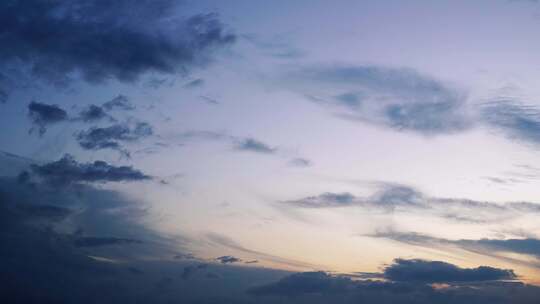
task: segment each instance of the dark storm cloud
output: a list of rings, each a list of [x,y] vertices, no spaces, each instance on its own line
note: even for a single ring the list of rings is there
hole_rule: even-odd
[[[131,104],[128,97],[124,95],[119,95],[108,101],[103,104],[103,108],[109,111],[118,109],[119,110],[123,110],[127,111],[134,110],[135,106]]]
[[[28,115],[32,121],[32,122],[38,129],[39,135],[41,136],[45,134],[49,125],[58,123],[67,120],[68,116],[67,112],[56,105],[52,105],[33,101],[28,105]]]
[[[214,259],[216,260],[223,264],[229,264],[234,263],[241,262],[241,259],[237,258],[233,256],[221,256]]]
[[[513,253],[529,255],[540,260],[540,240],[535,238],[507,239],[490,239],[486,238],[477,240],[471,239],[463,239],[453,240],[434,237],[424,234],[409,232],[385,231],[380,231],[368,236],[372,237],[388,239],[411,245],[429,247],[451,246],[460,248],[472,252],[492,256],[497,253]]]
[[[57,161],[41,165],[32,165],[31,168],[33,173],[49,183],[59,185],[67,185],[77,183],[108,182],[139,181],[148,180],[152,178],[151,177],[129,166],[113,166],[104,161],[96,161],[92,163],[78,163],[71,155],[67,154],[64,157]]]
[[[117,124],[107,127],[93,127],[85,131],[79,132],[76,136],[77,141],[81,147],[88,150],[113,149],[125,152],[122,148],[122,142],[133,142],[149,136],[153,134],[153,129],[148,123],[142,122],[138,122],[131,126],[125,123]]]
[[[256,139],[252,138],[244,138],[246,139],[239,140],[236,144],[236,149],[244,151],[249,151],[257,153],[270,154],[274,154],[277,150],[277,149],[266,144]]]
[[[381,183],[372,195],[359,197],[347,192],[341,193],[328,192],[317,195],[281,202],[287,205],[299,208],[323,208],[346,207],[356,207],[387,212],[397,211],[402,212],[420,212],[457,221],[473,223],[485,223],[504,220],[513,217],[529,213],[540,213],[540,204],[529,202],[508,202],[501,204],[493,202],[480,201],[458,198],[431,197],[414,188],[405,185],[386,183]]]
[[[483,105],[482,110],[482,117],[487,124],[503,132],[503,134],[511,138],[535,144],[540,144],[540,110],[536,107],[524,105],[510,99],[506,100],[498,100]]]
[[[311,91],[327,86],[342,92],[329,98],[312,97],[316,102],[332,106],[340,110],[340,114],[345,117],[399,130],[415,132],[429,135],[453,133],[462,131],[472,127],[473,121],[466,115],[464,107],[465,97],[463,93],[436,79],[423,75],[412,69],[400,68],[391,68],[379,66],[323,66],[319,67],[306,68],[293,72],[288,75],[301,86],[308,84],[304,90]]]
[[[178,262],[160,262],[160,258],[166,258],[176,253],[180,244],[151,230],[145,224],[145,210],[138,202],[116,191],[102,189],[88,184],[82,184],[72,188],[52,188],[44,183],[19,183],[16,176],[10,177],[1,176],[0,181],[0,259],[7,262],[2,264],[0,275],[0,292],[2,301],[9,303],[130,303],[138,301],[157,303],[169,303],[173,301],[192,303],[197,296],[205,299],[208,295],[200,295],[199,290],[208,290],[206,284],[186,286],[174,294],[165,295],[154,287],[156,282],[167,273],[178,276],[185,264]],[[23,158],[9,154],[0,153],[0,162],[18,161]],[[224,292],[217,291],[221,298],[232,289],[230,285]],[[244,286],[233,284],[232,288],[237,288],[241,293]],[[151,262],[147,262],[144,257],[156,258]],[[258,276],[266,278],[266,273]]]
[[[512,270],[494,268],[486,266],[482,266],[475,268],[461,268],[455,265],[439,261],[429,261],[417,259],[408,260],[406,259],[395,259],[394,263],[384,269],[384,277],[389,280],[397,282],[414,282],[437,283],[479,282],[484,281],[509,280],[515,280],[516,276]]]
[[[139,240],[122,238],[110,237],[81,237],[74,240],[74,245],[77,247],[95,247],[115,245],[130,244],[139,244],[143,243]]]
[[[56,84],[64,84],[72,78],[74,73],[79,74],[86,80],[92,82],[101,82],[113,78],[123,81],[134,81],[147,72],[168,73],[182,72],[191,66],[205,64],[211,51],[233,43],[236,36],[226,33],[216,14],[201,14],[182,20],[175,16],[177,6],[175,1],[162,0],[112,1],[97,0],[89,1],[69,1],[12,0],[0,2],[0,44],[11,46],[0,50],[0,65],[5,66],[27,68],[36,76]]]

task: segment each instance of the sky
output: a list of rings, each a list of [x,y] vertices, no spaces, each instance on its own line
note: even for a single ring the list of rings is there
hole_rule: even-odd
[[[340,303],[377,301],[387,303],[535,303],[540,296],[540,71],[539,60],[540,2],[532,0],[426,1],[325,1],[9,0],[0,3],[0,139],[1,279],[6,282],[0,289],[11,302],[120,303],[136,301],[202,303]]]

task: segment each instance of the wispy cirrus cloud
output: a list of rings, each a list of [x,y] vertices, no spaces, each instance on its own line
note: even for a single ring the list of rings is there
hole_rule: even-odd
[[[540,109],[537,107],[521,103],[513,99],[498,99],[482,105],[481,110],[482,117],[488,126],[492,127],[501,132],[506,136],[512,139],[534,144],[540,144]]]
[[[308,167],[312,164],[310,160],[302,157],[292,157],[280,148],[282,147],[272,145],[260,139],[250,136],[246,137],[230,135],[225,132],[197,130],[192,130],[181,133],[175,136],[175,140],[179,140],[183,142],[200,140],[215,141],[221,141],[230,144],[234,150],[240,152],[250,152],[265,155],[289,158],[288,164],[292,166],[301,167]]]
[[[305,67],[290,71],[286,77],[289,81],[316,102],[330,107],[343,117],[397,130],[413,132],[428,135],[446,134],[460,132],[471,128],[475,121],[468,115],[466,104],[466,93],[432,77],[420,73],[413,69],[407,68],[395,68],[372,65],[359,66],[349,65],[322,65]],[[337,92],[333,95],[318,93],[320,90]]]
[[[387,239],[407,244],[432,248],[435,247],[457,247],[472,252],[489,256],[502,257],[500,258],[508,259],[499,254],[510,253],[528,255],[534,257],[540,262],[540,240],[532,237],[522,238],[494,239],[487,238],[479,239],[454,239],[456,240],[435,237],[425,234],[413,232],[402,232],[390,230],[378,231],[376,233],[365,235],[370,237]],[[532,266],[540,267],[538,262]]]
[[[365,196],[357,196],[348,192],[327,192],[298,199],[281,201],[280,203],[290,207],[310,209],[353,207],[385,212],[411,212],[422,213],[461,222],[476,223],[485,223],[503,220],[517,216],[532,213],[540,213],[540,204],[529,202],[513,202],[499,203],[458,198],[432,197],[412,187],[406,185],[387,183],[379,183],[376,190],[372,194]]]
[[[540,109],[536,106],[524,103],[515,98],[503,97],[488,97],[489,102],[480,102],[468,98],[465,90],[410,68],[401,68],[372,65],[313,65],[294,69],[285,72],[286,85],[303,94],[310,100],[326,107],[341,117],[395,130],[411,132],[426,135],[440,135],[464,132],[478,126],[483,126],[496,131],[509,138],[536,145],[540,142]]]

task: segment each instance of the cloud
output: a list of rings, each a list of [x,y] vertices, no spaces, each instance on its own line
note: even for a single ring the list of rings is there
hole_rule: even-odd
[[[367,236],[372,237],[389,239],[411,245],[427,247],[440,246],[440,247],[447,246],[457,247],[475,253],[503,258],[502,256],[496,256],[496,254],[503,253],[512,253],[528,255],[540,260],[540,240],[530,237],[518,239],[488,239],[488,238],[473,240],[475,239],[463,239],[453,240],[435,237],[424,234],[412,232],[400,232],[389,230],[391,231],[379,231],[373,234]]]
[[[165,293],[155,285],[163,276],[178,277],[186,264],[182,261],[169,261],[170,257],[184,246],[177,238],[166,237],[149,228],[146,207],[131,197],[117,191],[104,189],[91,184],[82,184],[72,188],[52,189],[46,182],[19,183],[16,176],[1,176],[0,181],[0,259],[10,263],[4,263],[0,272],[0,293],[3,301],[11,303],[130,303],[138,299],[155,303],[187,302],[209,302],[214,297],[225,298],[233,293],[242,295],[247,284],[245,278],[259,282],[275,277],[273,272],[254,274],[230,266],[228,280],[216,280],[209,286],[207,280],[189,280],[171,293]],[[0,153],[1,162],[18,161],[16,157]],[[215,264],[214,269],[219,273],[222,266]]]
[[[335,193],[327,192],[316,196],[311,196],[296,200],[285,201],[283,202],[292,205],[296,207],[311,208],[322,208],[341,207],[355,205],[358,203],[355,196],[351,194],[346,192],[342,193]]]
[[[540,144],[540,110],[536,107],[524,105],[510,99],[500,99],[482,105],[482,118],[488,125],[502,131],[507,137],[518,140],[535,144]]]
[[[109,111],[118,109],[119,110],[129,111],[135,109],[135,106],[130,103],[128,97],[121,94],[108,101],[103,104],[103,108]]]
[[[510,252],[530,255],[540,259],[540,240],[533,238],[526,238],[524,239],[491,239],[469,240],[460,240],[459,243],[463,245],[474,245],[479,246],[491,251],[500,252]]]
[[[41,165],[32,164],[31,169],[33,173],[49,183],[56,185],[68,185],[78,183],[109,182],[138,181],[149,180],[151,177],[129,166],[113,166],[104,161],[96,161],[92,163],[79,163],[70,155],[66,153],[60,160]]]
[[[308,268],[313,269],[314,265],[307,263],[283,258],[262,252],[250,249],[243,246],[227,236],[216,233],[208,233],[206,237],[210,244],[214,246],[216,245],[221,246],[230,250],[234,250],[245,254],[258,257],[258,258],[270,261],[290,267],[305,269]]]
[[[105,111],[102,107],[91,104],[86,108],[80,112],[79,117],[85,122],[92,122],[101,120],[105,118],[109,117]]]
[[[67,112],[56,105],[52,105],[33,101],[28,105],[28,115],[32,121],[32,122],[38,129],[39,135],[42,136],[47,132],[47,126],[61,122],[67,120],[68,116]]]
[[[236,148],[237,150],[248,151],[265,154],[272,154],[274,153],[278,150],[256,139],[252,138],[246,138],[241,140],[236,143]]]
[[[107,237],[81,237],[74,240],[74,245],[77,247],[96,247],[113,245],[130,244],[138,244],[143,243],[139,240],[129,239],[125,238]]]
[[[13,211],[22,214],[25,218],[33,220],[34,219],[44,219],[55,222],[63,220],[69,216],[74,212],[67,208],[51,205],[20,205]]]
[[[457,198],[431,197],[414,188],[405,185],[388,183],[379,183],[376,191],[367,196],[359,197],[347,192],[341,193],[326,192],[318,195],[292,200],[282,201],[281,203],[298,208],[324,208],[347,207],[355,207],[387,212],[421,212],[456,221],[472,223],[484,223],[504,220],[513,217],[530,213],[540,213],[540,204],[529,202],[513,202],[499,203]]]
[[[397,282],[414,282],[437,283],[477,282],[484,281],[509,280],[514,280],[517,278],[515,274],[512,270],[495,268],[486,266],[482,266],[475,268],[461,268],[455,265],[439,261],[429,261],[418,259],[406,260],[408,259],[395,259],[394,263],[384,269],[384,277],[389,280]]]
[[[307,167],[312,166],[312,162],[308,159],[304,158],[294,158],[290,160],[289,163],[291,166],[300,167]]]
[[[286,303],[411,303],[419,304],[440,303],[476,303],[480,304],[495,303],[534,303],[534,298],[540,294],[540,288],[516,282],[510,282],[506,280],[515,281],[514,271],[484,266],[476,268],[462,268],[445,262],[433,261],[396,259],[393,264],[387,266],[379,276],[382,280],[353,280],[348,276],[332,275],[325,272],[308,272],[291,274],[275,282],[248,289],[248,293],[262,300],[266,298]]]
[[[351,92],[346,92],[348,93],[343,93],[338,95],[334,97],[337,101],[340,104],[349,108],[359,108],[361,105],[362,98],[360,94]]]
[[[199,78],[191,81],[187,83],[182,87],[186,88],[195,88],[202,87],[204,84],[204,80]]]
[[[282,295],[291,296],[303,294],[330,293],[342,292],[346,290],[348,286],[354,284],[347,278],[337,278],[321,271],[315,272],[306,272],[293,274],[282,279],[277,282],[262,286],[251,288],[248,292],[254,295]]]
[[[134,110],[135,106],[131,104],[126,96],[122,95],[119,95],[104,103],[100,107],[99,105],[91,104],[81,111],[78,118],[85,122],[95,122],[107,118],[111,121],[116,121],[112,116],[107,113],[110,111],[118,110],[129,111]]]
[[[394,184],[382,184],[381,189],[367,197],[358,197],[348,192],[338,193],[327,192],[315,196],[311,196],[295,200],[284,201],[284,203],[297,207],[310,208],[322,208],[345,207],[350,207],[355,206],[368,208],[372,208],[390,211],[402,206],[409,208],[425,208],[424,195],[410,187]]]
[[[199,139],[217,141],[223,141],[228,142],[234,146],[235,150],[240,151],[245,151],[263,154],[274,155],[279,151],[277,147],[273,147],[255,138],[249,137],[242,137],[230,135],[226,133],[222,132],[206,131],[197,130],[195,131],[188,131],[180,134],[180,135],[176,137],[182,140],[190,140]]]
[[[115,149],[127,154],[127,153],[122,147],[121,142],[133,142],[149,136],[153,134],[153,129],[148,123],[142,122],[138,122],[131,126],[125,123],[117,124],[107,127],[93,127],[85,131],[79,132],[76,136],[77,141],[82,148],[88,150]]]
[[[196,272],[197,268],[194,266],[185,266],[181,275],[182,279],[184,279],[185,280],[190,278]]]
[[[289,73],[288,78],[293,84],[297,86],[309,96],[318,91],[335,91],[339,93],[326,97],[314,97],[310,99],[335,109],[343,117],[397,130],[414,132],[429,135],[445,134],[459,132],[469,129],[475,121],[468,116],[464,104],[466,99],[464,93],[440,81],[407,68],[393,68],[378,66],[337,66],[329,66],[307,67]]]
[[[255,264],[259,262],[258,260],[248,260],[250,261],[246,261],[243,263],[248,264]]]
[[[152,1],[148,0],[126,1],[78,0],[66,2],[57,0],[49,1],[32,0],[28,1],[1,1],[0,12],[0,44],[11,46],[0,51],[0,65],[14,67],[20,70],[30,70],[33,75],[55,84],[64,84],[77,75],[90,82],[102,82],[113,78],[126,82],[134,81],[147,72],[168,74],[182,72],[193,66],[202,65],[208,62],[210,53],[216,49],[232,44],[236,39],[235,35],[226,33],[216,14],[207,14],[195,15],[186,19],[179,19],[175,1],[164,0]]]
[[[0,185],[0,258],[7,261],[0,272],[0,293],[10,302],[38,303],[45,302],[110,303],[129,303],[135,299],[148,300],[154,303],[170,303],[175,301],[185,303],[333,303],[415,303],[419,304],[436,303],[509,303],[532,304],[537,302],[540,292],[537,287],[517,283],[495,282],[458,282],[445,289],[437,289],[423,282],[395,282],[357,281],[344,277],[318,272],[297,275],[282,271],[252,267],[237,267],[233,265],[212,265],[212,273],[203,274],[204,264],[187,264],[182,261],[168,261],[170,257],[177,252],[177,243],[170,247],[161,245],[168,240],[145,226],[143,206],[116,191],[101,189],[90,184],[83,184],[75,189],[70,188],[51,191],[44,183],[19,183],[16,177],[7,178],[1,177]],[[20,211],[19,206],[54,206],[71,210],[65,219],[58,223],[54,220],[37,227],[34,217]],[[74,242],[79,239],[94,240],[105,245],[77,247]],[[112,246],[117,243],[125,244],[117,239],[143,241],[129,246]],[[183,280],[178,286],[175,278],[182,278],[187,266],[187,278],[191,278],[201,270],[201,276]],[[223,237],[220,242],[242,249],[248,250]],[[207,283],[209,278],[224,278]],[[40,222],[48,217],[39,217]]]
[[[233,256],[221,256],[214,259],[216,260],[223,264],[229,264],[234,263],[241,262],[241,259],[237,258]]]
[[[198,96],[207,103],[213,105],[217,105],[220,103],[215,99],[207,96],[201,95],[202,96]]]

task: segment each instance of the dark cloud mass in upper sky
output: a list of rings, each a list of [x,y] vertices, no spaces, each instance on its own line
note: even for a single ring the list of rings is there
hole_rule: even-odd
[[[215,49],[231,44],[235,41],[235,35],[227,33],[215,14],[201,14],[182,19],[179,15],[177,1],[161,0],[112,1],[98,0],[87,1],[79,0],[72,1],[50,0],[9,0],[0,2],[0,44],[11,46],[0,50],[0,67],[30,70],[33,75],[58,85],[65,84],[77,74],[89,82],[102,82],[110,79],[131,82],[148,72],[153,72],[169,74],[183,71],[191,66],[203,64],[208,60],[208,53]]]

